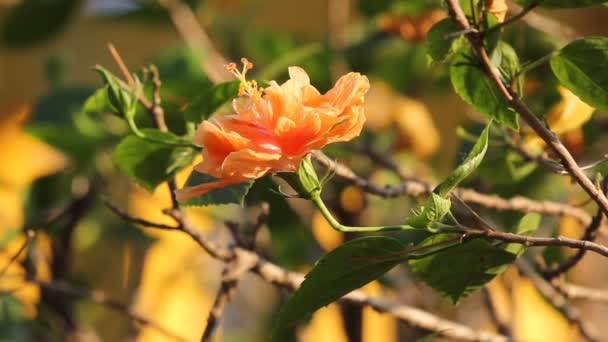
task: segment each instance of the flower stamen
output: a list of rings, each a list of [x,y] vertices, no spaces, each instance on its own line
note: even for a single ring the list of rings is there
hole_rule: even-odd
[[[257,81],[253,80],[249,81],[246,78],[246,73],[253,68],[253,63],[248,60],[248,58],[241,58],[241,62],[243,66],[242,70],[238,70],[236,63],[229,63],[223,66],[224,68],[235,76],[240,82],[238,96],[245,96],[253,98],[258,98],[262,96],[264,89],[258,86]]]

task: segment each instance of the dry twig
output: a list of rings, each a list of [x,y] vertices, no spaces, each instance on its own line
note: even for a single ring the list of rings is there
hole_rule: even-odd
[[[128,317],[139,324],[151,327],[166,336],[176,341],[187,341],[187,340],[169,331],[155,322],[135,311],[126,304],[115,299],[109,297],[104,293],[98,290],[92,291],[88,291],[83,289],[77,288],[66,282],[57,280],[49,282],[41,280],[31,276],[27,276],[27,281],[32,282],[51,293],[60,293],[62,297],[83,299],[88,300],[96,304],[106,307],[122,314]]]
[[[507,199],[501,197],[496,195],[482,193],[471,189],[463,188],[455,188],[452,193],[467,202],[476,204],[491,209],[517,211],[527,213],[538,213],[547,215],[566,216],[570,216],[576,219],[583,224],[587,225],[591,222],[591,218],[589,214],[583,210],[577,207],[561,203],[541,200],[535,200],[521,196],[517,196]],[[369,193],[382,197],[388,198],[402,196],[418,196],[431,193],[434,187],[433,185],[416,179],[409,179],[397,184],[378,185],[360,177],[344,164],[335,161],[319,151],[313,153],[316,160],[333,171],[337,176]]]

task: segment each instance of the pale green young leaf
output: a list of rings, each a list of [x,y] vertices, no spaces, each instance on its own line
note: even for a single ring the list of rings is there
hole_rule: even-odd
[[[452,189],[458,185],[463,180],[471,174],[480,164],[484,157],[488,147],[488,139],[491,122],[482,132],[475,144],[463,162],[453,171],[450,174],[447,178],[434,189],[434,193],[435,193],[442,197],[446,197]]]

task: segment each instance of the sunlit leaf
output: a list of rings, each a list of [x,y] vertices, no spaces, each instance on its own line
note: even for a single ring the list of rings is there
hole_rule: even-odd
[[[358,288],[379,277],[399,263],[404,261],[404,257],[390,255],[404,250],[405,246],[396,239],[382,236],[374,236],[352,240],[342,245],[324,256],[306,276],[305,280],[291,298],[283,307],[275,324],[273,335],[274,341],[279,341],[281,334],[295,322],[308,316],[321,307],[334,301],[351,291]]]
[[[448,56],[452,49],[456,37],[447,37],[447,35],[452,34],[460,30],[459,26],[449,17],[438,22],[431,28],[427,34],[427,43],[426,43],[428,55],[436,62],[441,62]]]
[[[551,58],[551,67],[554,73],[561,83],[588,104],[594,107],[604,110],[608,110],[608,37],[586,37],[572,42],[560,50],[559,53]]]
[[[434,288],[442,294],[448,296],[455,303],[464,296],[480,288],[503,270],[502,266],[512,263],[517,256],[484,240],[478,239],[472,241],[465,242],[448,250],[419,259],[410,260],[409,264],[414,272],[430,286]],[[441,242],[454,236],[442,234],[432,236],[424,240],[420,245],[424,246]]]
[[[196,98],[190,103],[183,113],[183,115],[186,121],[198,123],[210,117],[220,106],[237,96],[239,87],[239,80],[226,82],[216,85],[205,90]]]
[[[434,192],[440,196],[444,197],[463,180],[471,174],[480,164],[484,157],[488,147],[488,136],[491,122],[483,131],[472,149],[468,154],[465,160],[440,184],[436,188]]]
[[[474,59],[470,53],[465,52],[461,52],[454,58],[450,67],[450,76],[452,84],[456,92],[469,104],[479,111],[500,123],[505,124],[514,129],[518,129],[519,126],[517,113],[508,107],[507,103],[497,88],[491,80],[487,78],[480,64]]]
[[[143,139],[133,135],[129,135],[120,142],[116,148],[114,155],[115,160],[119,167],[139,184],[150,191],[153,191],[158,185],[167,180],[177,171],[186,166],[192,161],[194,150],[187,147],[177,147]],[[151,135],[156,130],[146,129],[144,132]],[[157,137],[161,136],[162,132],[158,132]]]
[[[183,204],[187,205],[202,206],[226,204],[236,204],[243,205],[245,197],[249,191],[254,182],[252,181],[247,181],[230,185],[221,188],[217,188],[210,191],[203,195],[191,198]],[[218,179],[209,175],[195,171],[193,171],[186,182],[185,186],[194,186],[219,180]]]

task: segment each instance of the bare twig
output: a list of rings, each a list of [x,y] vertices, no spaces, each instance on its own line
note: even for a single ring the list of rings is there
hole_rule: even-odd
[[[507,199],[494,195],[481,193],[471,189],[463,188],[455,188],[452,193],[467,202],[476,204],[490,209],[516,211],[528,213],[538,213],[547,215],[566,216],[570,216],[576,219],[584,225],[588,225],[591,221],[590,215],[585,211],[577,207],[556,202],[535,200],[521,196],[517,196]],[[317,151],[313,153],[316,160],[333,171],[337,176],[369,193],[386,198],[402,196],[417,196],[428,194],[433,191],[434,185],[414,179],[410,179],[397,184],[378,185],[360,177],[344,164],[336,162],[321,152]]]
[[[516,243],[521,244],[527,247],[550,246],[560,246],[591,251],[599,254],[608,257],[608,247],[591,241],[579,240],[561,236],[555,237],[538,237],[528,236],[494,230],[470,230],[466,229],[465,234],[470,238],[486,238],[492,240],[497,240],[505,242]]]
[[[161,104],[161,98],[160,89],[162,84],[159,73],[158,68],[154,65],[150,65],[148,70],[149,70],[152,76],[152,88],[153,86],[152,95],[153,97],[152,106],[146,107],[146,108],[150,113],[156,126],[157,126],[160,131],[167,132],[168,128],[165,121],[164,114],[164,110]]]
[[[372,297],[357,289],[345,296],[340,300],[361,305],[367,305],[380,312],[386,312],[409,325],[426,330],[436,332],[440,335],[463,341],[508,341],[507,337],[482,331],[477,331],[463,325],[443,319],[425,311],[410,306],[398,304],[382,298]],[[286,270],[266,260],[254,251],[240,248],[230,249],[217,246],[201,235],[196,227],[179,215],[179,211],[170,210],[166,211],[178,221],[182,221],[183,231],[199,243],[214,258],[226,261],[231,260],[236,253],[241,253],[256,261],[250,270],[266,281],[277,286],[293,290],[297,289],[303,281],[304,275]],[[208,245],[212,245],[215,247],[210,249]]]
[[[2,278],[3,277],[5,273],[9,268],[19,257],[28,246],[29,244],[34,238],[36,234],[34,230],[29,229],[25,231],[25,239],[23,243],[17,251],[9,260],[5,266],[1,269],[0,270],[0,278]]]
[[[608,198],[604,195],[602,191],[598,190],[590,179],[583,172],[568,150],[552,131],[543,124],[534,113],[530,110],[526,104],[522,102],[510,85],[503,83],[500,73],[492,63],[483,44],[483,37],[476,33],[470,33],[466,35],[476,53],[481,60],[486,75],[495,86],[509,106],[517,112],[522,118],[560,159],[564,168],[581,187],[598,205],[603,213],[608,216]],[[466,29],[471,26],[457,0],[446,0],[451,17],[462,29]]]
[[[569,299],[574,300],[586,300],[596,302],[604,303],[608,303],[608,290],[594,289],[582,286],[571,284],[565,283],[557,279],[552,281],[552,285],[557,289],[565,296]]]
[[[586,249],[580,249],[576,253],[556,267],[551,269],[546,269],[541,272],[545,279],[549,280],[558,276],[566,272],[576,265],[583,258],[586,253]],[[590,224],[586,228],[581,240],[586,241],[594,241],[603,218],[602,212],[598,209]],[[608,186],[608,178],[604,178],[601,187],[603,192],[606,193]]]
[[[563,21],[559,21],[537,12],[530,12],[520,19],[528,25],[542,32],[552,35],[554,35],[562,39],[567,40],[573,39],[580,36],[580,33],[576,32],[573,28],[567,25]],[[513,1],[509,1],[508,4],[509,12],[515,13],[519,13],[524,10],[524,9]]]
[[[599,341],[596,329],[581,317],[579,310],[571,305],[561,293],[553,286],[540,276],[534,272],[531,266],[526,263],[523,259],[517,259],[516,265],[520,273],[529,279],[542,296],[546,298],[552,306],[556,309],[571,323],[576,326],[585,339],[591,341]]]
[[[344,296],[339,300],[359,305],[366,305],[381,313],[387,313],[411,326],[425,330],[435,332],[439,335],[460,341],[509,341],[506,336],[483,331],[477,331],[466,326],[447,320],[441,318],[423,310],[406,305],[396,303],[392,300],[388,300],[380,297],[373,297],[360,290],[355,290]],[[292,290],[296,289],[300,286],[304,279],[302,274],[287,271],[280,267],[265,260],[260,258],[257,265],[251,270],[266,281],[275,285]]]
[[[163,212],[170,216],[178,222],[180,227],[180,230],[184,232],[188,235],[211,256],[214,258],[227,262],[231,260],[235,257],[235,252],[231,249],[224,248],[207,239],[204,235],[187,217],[182,210],[176,209],[167,209]]]
[[[231,299],[241,278],[257,263],[257,254],[248,253],[244,253],[245,249],[235,249],[235,257],[233,260],[226,264],[222,275],[222,281],[219,289],[208,317],[207,324],[201,339],[202,342],[210,341],[214,331],[217,326],[226,305]]]
[[[488,311],[490,317],[495,326],[497,331],[501,334],[508,336],[512,336],[512,332],[508,322],[499,314],[498,309],[495,304],[491,296],[489,289],[486,287],[482,288],[483,294],[483,299]]]
[[[133,89],[135,86],[135,81],[124,61],[121,57],[114,45],[108,42],[107,47],[108,49],[115,62],[121,71],[123,75],[128,82],[128,84],[129,88]]]
[[[180,230],[180,227],[154,222],[138,217],[131,215],[114,204],[107,199],[102,197],[103,203],[113,212],[119,217],[131,223],[141,225],[146,227],[153,228],[169,230]]]
[[[98,290],[92,291],[77,288],[66,282],[57,280],[50,282],[44,281],[28,275],[27,281],[32,282],[51,293],[61,293],[62,297],[84,299],[105,307],[109,308],[128,317],[139,324],[151,327],[166,336],[176,341],[187,341],[187,340],[169,331],[155,322],[135,311],[126,304],[109,297],[104,293]]]

